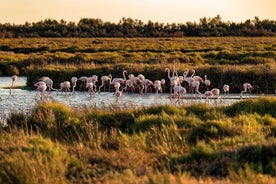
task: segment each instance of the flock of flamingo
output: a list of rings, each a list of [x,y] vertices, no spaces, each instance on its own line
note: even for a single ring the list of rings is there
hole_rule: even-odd
[[[39,81],[34,84],[37,92],[36,97],[39,95],[41,100],[44,99],[46,94],[50,94],[51,91],[56,91],[57,96],[59,92],[67,94],[71,92],[74,96],[75,92],[75,89],[77,85],[77,81],[80,81],[80,90],[86,90],[89,96],[95,95],[97,93],[101,93],[102,87],[105,92],[107,84],[110,92],[111,86],[113,86],[115,91],[114,93],[115,99],[116,104],[118,104],[123,92],[129,92],[133,93],[137,91],[142,95],[152,91],[152,86],[154,89],[157,97],[159,97],[159,93],[163,94],[163,90],[165,86],[166,81],[167,80],[163,79],[152,81],[148,79],[142,74],[136,76],[133,74],[128,74],[128,78],[126,78],[127,71],[125,69],[122,73],[123,77],[121,78],[112,78],[112,74],[101,76],[101,84],[97,89],[98,78],[97,74],[90,77],[83,76],[78,78],[74,76],[71,78],[71,82],[67,80],[59,84],[60,88],[58,89],[53,88],[53,81],[50,77],[45,76],[39,79]],[[184,96],[187,92],[196,95],[201,99],[203,94],[199,91],[199,87],[201,83],[206,86],[206,90],[204,93],[207,102],[211,98],[218,99],[221,103],[220,90],[216,88],[209,89],[211,82],[205,74],[203,78],[195,74],[195,70],[191,70],[191,73],[188,77],[189,69],[185,70],[182,75],[179,75],[175,67],[174,67],[172,73],[169,68],[165,68],[165,72],[167,73],[170,89],[170,99],[177,99],[177,102],[180,102],[180,100],[185,98]],[[251,93],[252,85],[249,83],[243,83],[243,89],[240,94],[241,99],[244,93]],[[10,89],[10,95],[15,85],[18,76],[14,75],[12,77],[12,83]],[[229,85],[224,84],[222,89],[224,94],[229,94]],[[188,86],[187,90],[182,84],[183,82],[187,82]]]

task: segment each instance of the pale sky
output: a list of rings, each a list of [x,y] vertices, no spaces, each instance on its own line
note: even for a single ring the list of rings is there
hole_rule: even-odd
[[[0,0],[0,23],[11,23],[20,24],[36,22],[49,18],[59,21],[63,19],[68,22],[71,21],[78,23],[81,18],[98,18],[105,22],[110,22],[117,23],[123,18],[121,17],[136,19],[140,20],[145,23],[149,21],[163,23],[185,23],[189,21],[199,22],[199,19],[204,17],[211,18],[219,14],[224,22],[229,21],[239,23],[249,19],[253,20],[256,15],[262,20],[267,19],[272,20],[276,20],[276,0]]]

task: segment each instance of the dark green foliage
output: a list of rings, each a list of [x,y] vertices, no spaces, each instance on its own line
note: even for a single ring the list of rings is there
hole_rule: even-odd
[[[100,129],[110,131],[113,129],[117,129],[123,132],[127,133],[131,133],[131,129],[134,123],[134,114],[133,116],[132,112],[112,112],[110,113],[105,113],[93,114],[89,115],[89,118],[93,119],[98,125]]]
[[[196,115],[200,117],[204,117],[204,115],[210,111],[212,107],[209,104],[205,103],[200,103],[202,104],[197,104],[189,106],[186,108],[187,114],[191,114],[191,113]]]
[[[229,137],[237,135],[241,134],[240,133],[233,129],[218,123],[210,121],[208,121],[203,123],[198,125],[199,126],[194,127],[189,131],[187,139],[189,143],[190,144],[194,145],[199,141],[204,141],[207,143],[211,141],[212,140],[217,140],[222,139],[225,137]]]
[[[25,131],[26,132],[27,132],[32,128],[28,122],[28,117],[22,112],[12,112],[7,119],[7,123],[9,128],[12,129],[21,129]]]
[[[31,24],[27,22],[23,25],[17,25],[8,23],[0,24],[0,37],[4,38],[29,37],[172,37],[193,36],[201,36],[206,37],[215,36],[219,37],[224,36],[270,36],[275,35],[275,21],[271,20],[260,20],[257,16],[252,20],[247,20],[241,23],[229,22],[223,22],[219,14],[216,16],[211,18],[204,17],[200,19],[199,23],[193,22],[166,24],[158,22],[153,22],[149,20],[148,23],[144,23],[140,20],[129,18],[122,18],[117,24],[108,22],[104,22],[100,19],[90,18],[83,18],[77,23],[69,21],[68,23],[63,20],[59,22],[55,20],[49,19],[42,20]],[[8,49],[8,47],[3,47],[3,49]],[[93,43],[100,43],[96,41]]]
[[[276,145],[274,144],[269,144],[267,145],[257,145],[247,146],[242,148],[237,151],[236,156],[236,166],[241,166],[246,163],[253,164],[256,170],[258,169],[261,164],[263,170],[258,172],[264,172],[262,173],[273,175],[271,176],[276,176],[276,167],[275,169],[276,161]]]

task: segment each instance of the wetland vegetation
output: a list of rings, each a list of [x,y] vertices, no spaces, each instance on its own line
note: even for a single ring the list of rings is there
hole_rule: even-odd
[[[73,109],[59,102],[41,102],[28,113],[12,112],[7,119],[8,126],[0,128],[0,183],[192,183],[276,183],[276,146],[275,142],[276,128],[276,97],[261,97],[256,99],[246,99],[229,106],[211,106],[206,103],[201,104],[176,106],[168,105],[123,109],[113,106],[105,110],[89,107]],[[276,86],[276,37],[181,37],[177,38],[168,37],[164,38],[0,38],[0,76],[27,75],[27,84],[30,88],[41,76],[48,76],[53,79],[55,87],[60,83],[74,76],[78,77],[96,75],[100,76],[110,74],[115,77],[121,77],[123,69],[136,75],[141,73],[151,80],[163,78],[167,80],[167,74],[163,69],[176,67],[180,75],[185,69],[196,69],[196,74],[202,76],[206,73],[211,81],[211,87],[221,88],[224,83],[230,84],[230,92],[240,92],[243,82],[250,82],[253,86],[253,93],[274,93]]]
[[[276,169],[276,162],[275,158],[276,150],[275,138],[276,132],[276,98],[261,97],[260,98],[243,100],[230,106],[212,107],[207,104],[185,105],[178,107],[171,105],[154,106],[135,109],[121,109],[113,105],[107,110],[85,107],[78,109],[72,109],[59,102],[43,102],[39,104],[28,114],[17,112],[12,113],[7,120],[9,126],[0,128],[0,183],[136,183],[275,183]]]

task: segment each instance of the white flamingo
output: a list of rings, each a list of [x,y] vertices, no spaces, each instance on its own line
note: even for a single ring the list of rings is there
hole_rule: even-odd
[[[223,90],[224,94],[229,94],[229,89],[230,89],[229,85],[225,84],[223,86]]]
[[[220,94],[220,90],[216,88],[214,88],[209,91],[205,91],[204,95],[205,95],[207,103],[209,100],[209,98],[217,97],[215,98],[221,102],[222,101],[219,95]]]
[[[15,88],[15,84],[17,80],[17,75],[14,75],[10,78],[12,79],[12,83],[10,87],[10,95],[13,87],[13,90]]]
[[[209,90],[209,87],[211,83],[207,76],[208,75],[204,75],[204,82],[206,86],[206,89]]]
[[[75,89],[77,81],[78,80],[77,77],[73,77],[71,78],[72,88],[72,93],[75,94]]]
[[[162,91],[164,90],[165,92],[165,86],[166,80],[165,79],[161,79],[161,83]]]
[[[252,85],[249,83],[243,83],[243,87],[244,89],[245,90],[241,91],[240,96],[241,99],[243,94],[243,93],[247,93],[249,90],[249,93],[251,93]]]

